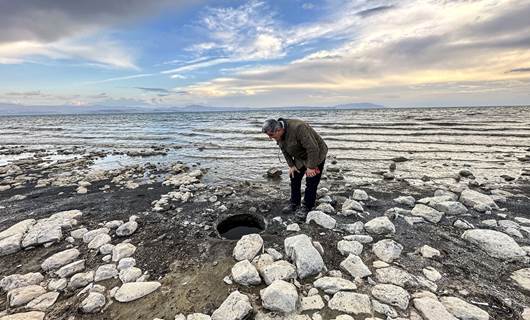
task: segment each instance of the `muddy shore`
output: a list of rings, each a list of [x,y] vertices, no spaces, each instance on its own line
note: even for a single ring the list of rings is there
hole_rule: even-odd
[[[328,270],[338,270],[345,257],[337,251],[337,242],[350,233],[340,228],[326,228],[313,223],[299,223],[301,231],[297,233],[286,231],[286,225],[296,222],[293,216],[280,214],[288,198],[287,177],[266,183],[244,182],[222,185],[208,185],[200,180],[209,173],[198,166],[179,164],[169,167],[150,164],[94,173],[87,169],[91,160],[99,155],[92,155],[76,160],[67,160],[51,163],[35,158],[16,161],[1,171],[3,189],[0,193],[0,232],[25,219],[44,219],[57,212],[79,209],[82,213],[74,227],[63,230],[66,238],[72,230],[82,227],[93,230],[115,220],[127,221],[133,215],[137,216],[138,229],[127,238],[136,248],[136,264],[151,281],[159,281],[162,285],[157,291],[132,302],[120,303],[109,297],[102,311],[95,313],[82,313],[78,307],[86,295],[78,295],[82,288],[62,291],[55,303],[46,310],[46,319],[174,319],[176,315],[197,313],[212,314],[234,289],[248,295],[255,311],[267,313],[261,306],[260,291],[267,285],[243,286],[236,283],[227,284],[224,280],[236,262],[231,255],[238,240],[224,240],[215,228],[226,217],[244,213],[262,218],[267,228],[260,234],[266,246],[284,252],[284,239],[298,233],[306,234],[323,247],[322,256]],[[426,222],[410,224],[391,208],[410,209],[393,201],[400,196],[413,196],[416,200],[432,196],[436,190],[451,188],[428,180],[423,186],[412,186],[406,181],[387,178],[370,184],[360,185],[347,184],[341,178],[340,170],[330,170],[321,184],[321,197],[328,196],[337,213],[355,189],[361,189],[371,197],[363,202],[364,212],[351,216],[330,214],[338,223],[351,224],[360,221],[365,223],[379,216],[388,216],[397,229],[391,238],[403,246],[402,254],[391,263],[415,275],[421,275],[424,268],[433,266],[442,276],[434,293],[438,296],[457,296],[487,312],[491,319],[522,319],[523,310],[530,305],[529,297],[510,277],[513,272],[529,266],[529,259],[498,259],[461,238],[464,229],[454,228],[454,221],[463,218],[475,228],[500,229],[483,226],[482,221],[488,219],[511,220],[518,217],[530,219],[530,179],[524,172],[513,180],[502,185],[476,183],[474,177],[455,172],[455,184],[487,194],[493,189],[509,192],[504,201],[498,201],[499,209],[492,212],[480,212],[472,208],[463,216],[446,215],[437,223]],[[41,271],[41,263],[52,254],[74,247],[78,248],[86,262],[86,270],[94,270],[102,264],[102,255],[80,243],[62,240],[42,245],[37,245],[0,257],[0,279],[13,274],[24,274]],[[156,209],[161,198],[171,192],[180,192],[178,197],[184,197],[187,191],[193,196],[185,201],[174,199],[160,209]],[[181,177],[194,171],[198,181],[191,184],[168,184],[169,177]],[[10,308],[7,293],[1,292],[0,305],[6,314],[26,310],[22,307]],[[377,259],[367,243],[360,257],[369,268]],[[425,244],[440,251],[440,255],[427,259],[417,252]],[[323,319],[333,319],[342,313],[325,307],[318,312]],[[360,280],[356,292],[370,295],[371,281]],[[98,283],[108,289],[122,285],[119,279],[113,278]],[[530,234],[521,231],[524,237],[514,239],[521,247],[530,246]],[[302,293],[314,281],[313,277],[299,281]],[[412,319],[413,304],[399,313],[403,317]],[[117,244],[125,239],[112,234],[111,244]],[[374,234],[373,243],[389,236]],[[300,312],[312,316],[315,311]],[[386,317],[376,313],[382,320]]]

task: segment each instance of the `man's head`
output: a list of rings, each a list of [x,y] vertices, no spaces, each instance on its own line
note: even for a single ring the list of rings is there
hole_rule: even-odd
[[[285,131],[285,128],[284,128],[282,123],[281,122],[274,119],[269,119],[264,122],[264,123],[262,127],[262,132],[267,134],[270,138],[279,141],[283,135]]]

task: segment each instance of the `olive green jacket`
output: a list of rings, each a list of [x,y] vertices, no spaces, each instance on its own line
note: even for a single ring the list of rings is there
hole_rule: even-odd
[[[290,168],[295,165],[297,169],[304,167],[314,169],[326,159],[328,148],[326,144],[316,131],[305,122],[301,120],[293,119],[278,119],[285,121],[286,125],[285,131],[282,137],[278,142],[278,144]]]

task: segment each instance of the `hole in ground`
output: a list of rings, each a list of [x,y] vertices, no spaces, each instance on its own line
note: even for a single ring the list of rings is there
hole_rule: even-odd
[[[217,226],[217,230],[219,234],[222,238],[233,240],[238,240],[243,236],[249,234],[257,233],[261,233],[265,228],[265,223],[262,217],[257,216],[250,214],[241,214],[237,215],[231,216],[221,221]]]

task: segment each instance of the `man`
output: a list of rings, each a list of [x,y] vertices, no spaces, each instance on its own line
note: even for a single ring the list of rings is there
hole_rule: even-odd
[[[265,121],[262,128],[262,132],[266,133],[270,139],[274,139],[279,146],[288,164],[291,189],[291,193],[290,204],[282,210],[285,214],[295,212],[296,217],[301,220],[305,220],[308,212],[314,207],[316,199],[317,188],[320,181],[328,149],[326,144],[322,138],[317,134],[315,130],[302,120],[280,118],[279,120],[270,119]],[[300,207],[301,197],[301,183],[304,173],[306,176],[306,185],[304,197],[304,205]]]

